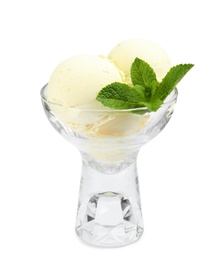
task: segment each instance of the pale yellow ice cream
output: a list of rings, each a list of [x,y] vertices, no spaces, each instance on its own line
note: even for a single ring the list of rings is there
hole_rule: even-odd
[[[129,137],[143,129],[144,130],[150,120],[149,114],[139,115],[129,112],[116,111],[102,105],[96,98],[100,90],[104,87],[114,82],[130,83],[130,67],[135,58],[138,57],[144,60],[150,64],[156,72],[159,81],[163,78],[171,66],[168,57],[160,47],[153,43],[143,40],[130,40],[120,44],[112,50],[107,58],[102,56],[88,55],[82,55],[73,57],[62,62],[57,67],[50,78],[46,92],[46,98],[49,103],[50,108],[58,121],[64,125],[67,130],[77,136],[91,137],[92,148],[84,147],[80,149],[86,153],[90,153],[93,158],[109,162],[123,159],[128,153],[124,146],[124,139],[119,139],[119,137]],[[112,138],[113,142],[119,142],[118,145],[123,145],[123,148],[112,152],[110,150],[111,145],[107,138]],[[98,149],[98,143],[99,137],[102,141],[101,146],[101,150]]]
[[[113,82],[122,82],[123,75],[117,67],[111,62],[106,58],[100,56],[90,55],[79,55],[66,60],[59,64],[53,73],[49,81],[47,90],[46,94],[47,100],[67,107],[88,108],[102,108],[103,106],[100,102],[96,100],[96,96],[101,89],[107,85]]]
[[[118,137],[129,136],[137,132],[146,126],[149,117],[148,113],[142,116],[131,113],[121,113],[104,106],[96,99],[97,95],[102,88],[114,82],[131,83],[130,74],[131,65],[136,57],[143,59],[153,67],[159,81],[166,75],[171,66],[168,56],[162,48],[156,44],[146,40],[138,39],[133,39],[121,43],[112,50],[107,58],[102,56],[88,55],[79,55],[66,60],[59,64],[53,73],[49,81],[46,93],[47,100],[55,104],[51,104],[51,109],[58,119],[73,131],[77,132],[89,137]]]
[[[112,60],[116,65],[120,69],[125,73],[126,82],[130,84],[131,82],[130,75],[130,71],[131,65],[136,57],[137,57],[147,62],[154,70],[158,79],[159,83],[169,70],[171,67],[171,63],[168,56],[164,50],[160,46],[153,42],[143,39],[130,39],[132,40],[127,40],[119,44],[115,47],[111,51],[107,57]]]
[[[141,125],[146,121],[146,119],[134,114],[129,113],[125,114],[115,112],[111,108],[106,107],[96,100],[97,95],[100,90],[107,85],[114,82],[123,82],[124,78],[124,74],[108,59],[101,56],[87,55],[79,55],[66,60],[58,65],[50,78],[46,92],[46,99],[51,102],[51,110],[59,120],[71,129],[75,131],[90,137],[110,137],[127,136],[139,130]]]

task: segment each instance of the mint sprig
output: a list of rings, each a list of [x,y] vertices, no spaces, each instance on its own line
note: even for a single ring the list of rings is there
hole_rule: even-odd
[[[123,83],[117,82],[112,83],[103,88],[97,95],[97,100],[101,102],[105,106],[115,109],[128,109],[146,107],[150,111],[157,111],[164,102],[166,98],[172,91],[175,87],[186,74],[194,65],[192,64],[180,64],[171,68],[161,82],[157,81],[156,75],[152,67],[146,62],[138,58],[136,58],[132,64],[131,69],[131,79],[133,87]]]
[[[119,109],[123,109],[136,108],[140,107],[139,101],[143,98],[139,92],[134,88],[130,87],[126,84],[118,82],[111,83],[113,84],[108,85],[102,89],[99,93],[97,97],[97,100],[101,102],[102,104],[111,108]]]
[[[131,79],[134,86],[138,85],[142,87],[146,94],[148,94],[148,97],[154,94],[157,87],[158,87],[159,83],[157,80],[156,75],[154,71],[147,62],[144,61],[138,58],[136,58],[133,63],[131,67]]]
[[[192,64],[182,64],[172,67],[163,79],[156,91],[156,95],[155,96],[160,98],[161,100],[165,100],[165,99],[171,92],[180,81],[186,74],[194,65]]]

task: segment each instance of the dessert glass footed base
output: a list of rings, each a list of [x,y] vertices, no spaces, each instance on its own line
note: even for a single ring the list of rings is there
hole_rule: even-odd
[[[144,108],[124,110],[102,109],[88,109],[69,107],[51,102],[46,99],[45,93],[47,85],[41,89],[42,103],[48,119],[55,129],[66,139],[78,148],[81,153],[82,159],[82,170],[75,230],[80,239],[89,244],[102,247],[115,247],[127,245],[136,241],[142,234],[144,229],[143,224],[137,167],[137,156],[141,146],[145,144],[153,138],[165,127],[172,115],[178,94],[176,88],[169,96],[159,110],[155,112],[151,112]]]
[[[111,247],[127,245],[137,240],[143,232],[143,225],[141,207],[139,189],[139,185],[136,164],[136,158],[129,165],[117,173],[110,174],[111,165],[108,172],[105,171],[101,172],[94,168],[87,162],[83,160],[82,172],[79,199],[78,210],[76,224],[76,232],[80,238],[90,244],[98,246]]]

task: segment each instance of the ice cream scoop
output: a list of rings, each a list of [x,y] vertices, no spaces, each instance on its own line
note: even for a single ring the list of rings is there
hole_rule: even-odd
[[[90,55],[78,55],[80,56],[75,56],[60,63],[54,71],[49,81],[46,96],[48,100],[54,103],[60,104],[64,106],[82,108],[102,108],[102,104],[96,100],[96,96],[101,89],[107,85],[113,82],[122,82],[122,78],[123,76],[118,68],[111,62],[106,58],[100,56]]]
[[[139,130],[141,125],[146,121],[147,117],[143,117],[133,114],[126,115],[119,113],[109,113],[110,109],[102,105],[96,98],[97,95],[100,90],[107,85],[114,82],[123,82],[124,78],[124,74],[108,59],[101,56],[87,55],[81,55],[70,58],[59,64],[53,73],[49,81],[46,91],[46,97],[49,102],[51,102],[51,110],[60,120],[70,128],[75,131],[90,137],[123,136],[129,135]],[[126,125],[130,125],[130,127],[125,127]]]
[[[171,67],[171,63],[168,56],[164,50],[157,44],[153,42],[143,39],[131,39],[123,42],[114,47],[109,54],[108,57],[110,59],[115,63],[117,67],[125,73],[126,83],[131,84],[130,73],[131,64],[132,64],[136,57],[141,59],[147,62],[154,70],[156,74],[158,81],[161,81],[163,77],[164,77]]]
[[[100,102],[96,100],[96,96],[101,89],[107,85],[114,82],[122,82],[124,77],[123,73],[108,59],[102,56],[88,55],[79,55],[66,60],[59,64],[51,75],[46,92],[46,97],[49,102],[51,102],[51,108],[53,113],[65,124],[72,129],[87,136],[98,136],[100,132],[109,121],[113,121],[114,117],[108,116],[107,113],[101,113],[102,110],[109,109],[103,106]],[[104,128],[104,132],[106,136],[106,131]]]

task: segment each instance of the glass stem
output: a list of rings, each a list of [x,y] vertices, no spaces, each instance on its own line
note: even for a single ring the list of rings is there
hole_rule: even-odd
[[[134,242],[140,237],[143,232],[143,225],[141,207],[140,198],[138,177],[136,163],[136,158],[130,165],[117,173],[111,174],[102,173],[91,167],[87,162],[83,161],[82,172],[79,196],[78,210],[76,224],[76,232],[81,239],[91,244],[99,246],[112,247],[125,245]]]

